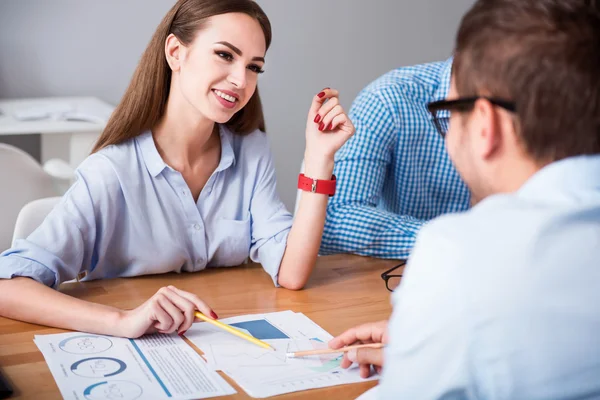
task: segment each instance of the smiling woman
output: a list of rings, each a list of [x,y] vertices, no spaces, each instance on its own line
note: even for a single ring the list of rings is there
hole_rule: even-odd
[[[259,6],[253,1],[227,0],[219,1],[204,0],[200,1],[180,1],[167,13],[158,27],[141,59],[130,84],[93,151],[97,151],[108,145],[120,143],[154,127],[165,113],[171,89],[173,59],[164,56],[170,45],[174,51],[197,49],[196,57],[190,61],[190,73],[192,78],[200,79],[200,70],[204,79],[208,79],[211,70],[215,70],[216,62],[210,55],[221,58],[223,63],[232,64],[235,60],[234,55],[240,59],[243,54],[240,49],[229,42],[221,39],[225,36],[240,39],[249,44],[248,51],[256,51],[257,60],[250,56],[252,63],[261,62],[247,67],[255,72],[261,72],[265,54],[271,42],[272,37],[270,21]],[[238,107],[233,107],[237,113],[224,122],[236,134],[246,134],[258,129],[266,131],[259,93],[254,78],[254,84],[249,91],[252,95],[242,104],[238,103]],[[197,86],[188,90],[198,90]],[[205,35],[198,35],[202,30]]]
[[[339,103],[337,91],[327,87],[313,97],[306,124],[305,174],[300,180],[304,189],[295,222],[277,195],[275,176],[257,85],[271,39],[270,22],[259,6],[252,0],[179,0],[167,14],[148,45],[129,86],[98,141],[93,152],[77,169],[78,179],[40,227],[25,240],[16,241],[13,248],[0,255],[0,315],[34,323],[115,336],[137,337],[150,332],[183,332],[191,326],[196,309],[217,319],[217,315],[196,295],[168,285],[134,310],[122,310],[82,301],[50,289],[72,279],[90,280],[171,272],[197,272],[209,267],[224,267],[242,264],[247,258],[260,263],[276,285],[291,289],[302,289],[314,268],[322,234],[328,197],[334,193],[333,155],[355,131]]]

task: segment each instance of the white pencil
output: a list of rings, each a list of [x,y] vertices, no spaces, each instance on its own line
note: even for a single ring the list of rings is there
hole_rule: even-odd
[[[381,343],[373,343],[367,344],[355,345],[344,347],[337,349],[326,349],[314,350],[302,351],[286,353],[287,358],[294,358],[315,355],[327,354],[338,353],[344,353],[354,349],[368,348],[379,349],[384,347],[385,345]]]

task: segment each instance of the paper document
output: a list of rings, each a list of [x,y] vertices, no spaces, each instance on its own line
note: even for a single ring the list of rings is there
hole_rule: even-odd
[[[209,344],[206,348],[205,355],[209,364],[217,370],[229,370],[240,367],[287,366],[298,366],[321,370],[325,367],[338,367],[342,356],[336,353],[319,356],[313,356],[293,358],[288,358],[287,353],[305,350],[311,350],[327,348],[326,344],[319,340],[299,339],[280,339],[270,340],[263,340],[272,346],[276,351],[265,349],[250,343],[228,342]]]
[[[377,376],[365,380],[360,377],[358,366],[344,371],[340,366],[342,355],[338,353],[298,358],[288,358],[285,353],[308,350],[327,348],[327,342],[333,337],[303,314],[287,311],[276,313],[247,315],[219,320],[270,344],[276,351],[262,348],[243,339],[237,337],[207,323],[195,323],[185,334],[203,353],[209,365],[218,370],[222,370],[239,384],[250,396],[261,398],[303,390],[374,380]]]
[[[79,121],[100,124],[106,124],[112,112],[112,108],[98,107],[97,102],[89,101],[78,102],[74,104],[68,101],[62,102],[51,101],[43,102],[45,101],[16,106],[12,113],[14,118],[19,121],[32,121],[49,119],[55,121]]]
[[[14,118],[18,120],[25,121],[43,119],[49,118],[53,116],[58,116],[64,113],[72,112],[73,108],[70,104],[64,103],[47,102],[49,103],[40,103],[33,106],[18,107],[13,113]]]
[[[34,341],[42,353],[62,394],[65,399],[111,400],[156,399],[200,399],[237,393],[219,374],[209,368],[201,357],[176,334],[166,335],[160,334],[148,335],[134,340],[82,333],[67,333],[52,335],[36,335]]]

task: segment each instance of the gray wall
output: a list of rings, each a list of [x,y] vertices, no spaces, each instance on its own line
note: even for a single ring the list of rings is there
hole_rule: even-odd
[[[270,17],[274,32],[274,40],[267,58],[266,73],[262,75],[259,83],[276,163],[279,191],[288,208],[293,209],[297,173],[304,152],[304,126],[311,97],[324,86],[340,88],[342,104],[348,109],[353,98],[363,87],[378,76],[396,67],[447,58],[451,51],[455,32],[461,17],[474,0],[258,0]],[[92,1],[60,0],[0,0],[0,98],[51,96],[92,95],[114,104],[118,102],[126,87],[139,58],[157,25],[174,0],[114,0]]]

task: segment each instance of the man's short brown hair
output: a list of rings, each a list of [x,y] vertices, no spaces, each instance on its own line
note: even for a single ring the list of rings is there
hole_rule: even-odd
[[[518,131],[526,151],[537,161],[554,161],[573,156],[600,153],[600,4],[594,0],[478,0],[472,8],[463,18],[457,37],[453,69],[457,90],[460,96],[488,95],[514,101],[517,109]]]

